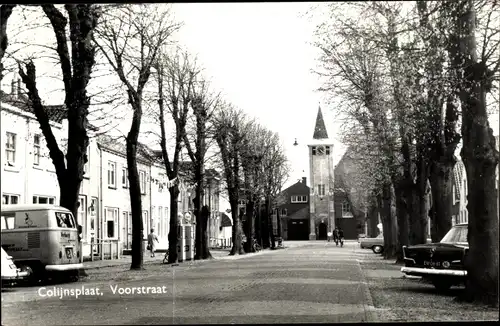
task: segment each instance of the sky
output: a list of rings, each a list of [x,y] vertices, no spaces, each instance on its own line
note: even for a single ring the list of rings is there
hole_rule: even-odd
[[[311,45],[314,29],[317,23],[304,15],[315,3],[177,3],[172,5],[176,20],[185,23],[175,37],[181,45],[198,58],[198,62],[205,68],[204,75],[211,80],[213,88],[222,92],[224,99],[241,109],[251,117],[257,118],[262,125],[279,134],[292,168],[289,178],[283,189],[305,176],[309,180],[307,145],[311,143],[318,107],[321,107],[329,136],[334,146],[333,155],[335,164],[339,161],[346,148],[340,141],[340,122],[334,114],[336,108],[327,104],[321,93],[314,91],[319,87],[318,78],[310,71],[317,66],[317,49]],[[20,34],[12,32],[29,22],[48,22],[40,11],[27,15],[15,10],[8,27],[10,50],[21,40],[34,43],[49,44],[55,40],[51,30],[39,31],[27,30]],[[48,62],[45,56],[36,60],[40,92],[47,103],[58,104],[64,101],[59,65]],[[491,125],[498,135],[498,113],[490,118]],[[1,87],[9,92],[11,75],[6,75]],[[90,88],[100,89],[105,87],[102,80],[91,82]],[[35,55],[41,48],[31,46],[23,50]],[[125,132],[129,127],[129,120],[120,125]],[[296,138],[298,146],[293,146]]]
[[[178,35],[179,39],[192,53],[197,55],[204,67],[207,76],[213,78],[214,87],[222,90],[226,98],[253,117],[258,118],[260,122],[269,129],[279,134],[292,167],[290,178],[283,188],[284,189],[303,177],[309,178],[309,163],[307,153],[307,144],[311,142],[319,105],[321,107],[329,135],[334,145],[334,164],[340,159],[345,149],[337,139],[338,122],[336,123],[331,108],[324,103],[322,95],[315,91],[319,86],[317,77],[310,71],[316,67],[316,50],[311,44],[315,25],[304,16],[312,3],[226,3],[184,4],[178,3],[173,6],[175,18],[185,23]],[[298,145],[293,147],[296,138]]]

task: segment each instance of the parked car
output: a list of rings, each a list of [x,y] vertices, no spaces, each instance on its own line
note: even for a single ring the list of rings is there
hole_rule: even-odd
[[[447,290],[452,286],[464,283],[467,276],[467,271],[463,263],[469,248],[467,240],[467,235],[468,229],[467,224],[457,224],[451,228],[439,243],[432,243],[410,246],[409,247],[403,246],[403,250],[405,267],[401,268],[401,272],[413,276],[419,276],[430,281],[439,290]]]
[[[16,266],[11,256],[10,257],[2,247],[1,249],[1,276],[2,284],[8,283],[12,283],[23,279],[29,276],[29,271],[25,270],[22,270]]]
[[[372,249],[373,252],[377,254],[382,253],[384,249],[384,240],[382,232],[381,234],[374,238],[358,238],[358,242],[360,243],[360,247],[363,249]]]

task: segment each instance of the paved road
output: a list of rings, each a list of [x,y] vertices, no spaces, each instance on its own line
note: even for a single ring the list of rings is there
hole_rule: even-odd
[[[356,259],[363,255],[356,249],[357,243],[349,243],[343,248],[337,248],[333,243],[317,242],[308,242],[285,250],[266,251],[240,259],[227,259],[168,267],[161,265],[149,266],[145,272],[126,271],[106,275],[108,279],[103,281],[104,273],[100,276],[92,275],[87,279],[76,283],[55,285],[60,289],[100,289],[100,295],[58,298],[45,296],[47,291],[39,287],[19,288],[2,292],[2,325],[34,325],[125,324],[242,323],[355,322],[370,321],[369,306],[371,302],[359,263]],[[163,293],[135,294],[117,293],[135,288],[152,287]],[[113,293],[114,288],[123,289]],[[46,286],[50,290],[55,286]]]

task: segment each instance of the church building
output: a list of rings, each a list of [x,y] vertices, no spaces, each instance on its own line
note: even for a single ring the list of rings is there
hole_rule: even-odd
[[[327,240],[327,232],[332,232],[335,227],[334,202],[334,180],[333,157],[333,141],[329,140],[321,109],[319,106],[312,141],[308,144],[308,148],[310,169],[310,202],[309,200],[310,217],[309,228],[310,226],[309,240]]]

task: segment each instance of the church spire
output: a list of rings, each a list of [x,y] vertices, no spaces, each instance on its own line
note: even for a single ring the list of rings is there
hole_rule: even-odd
[[[328,136],[323,118],[322,111],[321,113],[321,108],[319,105],[318,110],[318,111],[315,128],[313,136],[313,139],[328,139]]]

